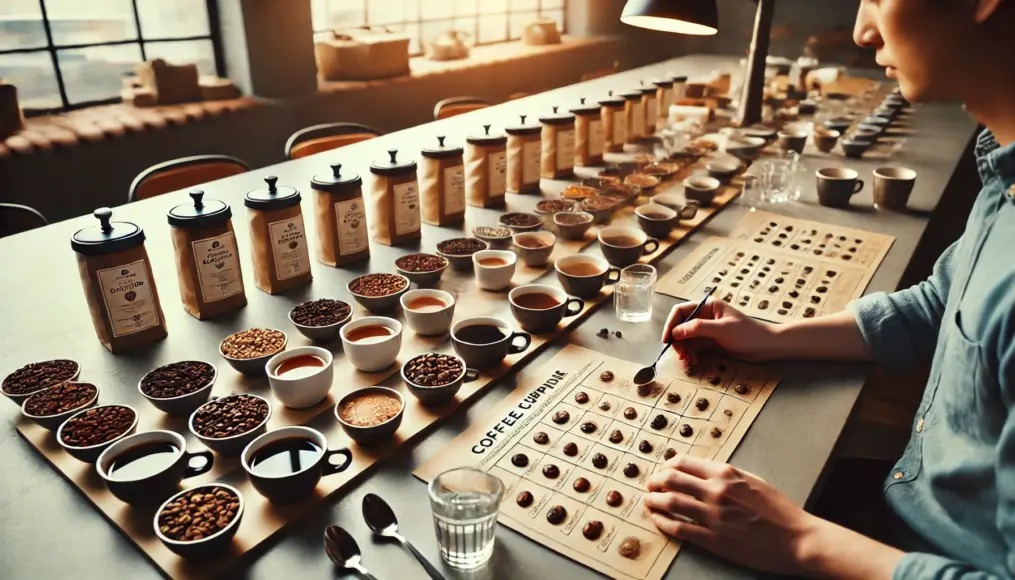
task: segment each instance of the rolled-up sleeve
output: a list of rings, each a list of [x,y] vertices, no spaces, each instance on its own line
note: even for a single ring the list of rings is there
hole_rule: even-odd
[[[954,257],[961,238],[943,252],[936,264],[931,278],[913,287],[890,294],[881,292],[870,295],[850,303],[847,307],[855,318],[862,334],[875,359],[890,370],[902,372],[913,369],[919,364],[932,358],[952,278]]]
[[[1007,577],[979,570],[966,563],[933,554],[921,553],[906,553],[898,563],[893,573],[892,580],[1000,580]]]

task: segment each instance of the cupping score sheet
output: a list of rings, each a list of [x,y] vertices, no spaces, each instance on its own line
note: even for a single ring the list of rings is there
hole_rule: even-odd
[[[505,488],[498,521],[552,549],[615,579],[660,580],[679,551],[680,543],[660,532],[651,522],[644,504],[647,479],[673,457],[685,454],[727,462],[780,380],[764,369],[716,356],[702,360],[696,368],[685,368],[670,354],[661,360],[657,380],[647,388],[638,389],[631,380],[641,366],[569,344],[542,367],[528,376],[492,413],[455,439],[446,449],[415,470],[416,476],[428,482],[447,469],[470,465],[500,478]]]

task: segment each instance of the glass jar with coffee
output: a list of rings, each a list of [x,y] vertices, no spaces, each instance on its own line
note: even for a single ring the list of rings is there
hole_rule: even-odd
[[[421,152],[422,156],[419,173],[419,183],[422,200],[422,221],[431,225],[443,226],[463,223],[465,216],[465,174],[462,147],[446,145],[444,136],[437,136],[438,143],[436,147],[423,148]]]
[[[484,133],[467,136],[466,157],[466,195],[468,204],[477,207],[503,207],[505,203],[505,194],[507,187],[507,138],[504,134],[490,133],[491,125],[484,125]]]
[[[571,110],[575,117],[575,165],[581,167],[603,165],[603,158],[605,139],[605,129],[602,121],[601,106],[597,104],[586,104],[586,99],[581,97],[579,106]]]
[[[552,114],[541,117],[540,121],[542,125],[541,140],[541,162],[540,177],[550,179],[557,179],[566,178],[574,175],[575,156],[575,116],[570,113],[558,113],[558,107],[554,105]]]
[[[318,250],[317,255],[320,262],[330,266],[336,267],[368,259],[370,254],[367,227],[367,220],[362,191],[362,180],[359,175],[348,171],[343,175],[341,164],[332,164],[331,171],[315,175],[311,181],[311,186],[314,191],[314,210],[317,227]]]
[[[515,193],[523,193],[538,192],[540,188],[541,154],[541,126],[526,124],[526,115],[521,115],[519,125],[505,127],[507,135],[507,191]]]
[[[292,187],[277,185],[277,177],[269,176],[264,179],[268,187],[249,191],[245,197],[245,204],[248,210],[253,256],[255,283],[259,289],[270,294],[278,294],[310,283],[312,278],[307,237],[300,204],[301,200],[300,192]]]

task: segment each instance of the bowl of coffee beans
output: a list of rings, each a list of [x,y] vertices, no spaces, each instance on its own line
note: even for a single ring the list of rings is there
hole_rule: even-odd
[[[220,344],[219,350],[222,357],[237,371],[248,376],[266,376],[266,363],[274,355],[286,349],[287,341],[287,336],[284,332],[275,329],[253,328],[227,336]]]
[[[248,443],[264,432],[272,411],[268,400],[257,395],[249,394],[236,394],[207,402],[192,413],[188,422],[189,429],[203,444],[222,455],[234,455],[240,453]]]
[[[94,406],[98,400],[99,390],[96,386],[88,383],[64,382],[38,392],[25,399],[21,408],[22,415],[50,431],[55,431],[69,417],[82,409]]]
[[[136,429],[138,421],[138,414],[133,408],[125,405],[103,405],[79,411],[61,424],[57,432],[57,442],[71,455],[84,463],[94,463],[105,449],[117,441],[133,433]]]
[[[351,307],[348,303],[338,300],[324,298],[316,300],[305,302],[292,309],[289,313],[289,319],[298,330],[307,338],[315,342],[331,342],[338,338],[341,327],[351,319],[352,311]]]
[[[420,287],[429,287],[436,286],[448,265],[448,259],[437,255],[425,253],[416,253],[398,258],[395,262],[395,266],[398,273],[406,277]]]
[[[473,265],[472,257],[475,253],[489,248],[489,244],[479,239],[465,237],[467,238],[456,238],[443,241],[437,244],[437,253],[448,260],[455,271],[465,271],[471,269]]]
[[[467,369],[463,359],[453,355],[431,352],[411,358],[401,367],[401,378],[410,391],[424,406],[438,406],[452,401],[463,383],[476,379],[476,371]]]
[[[372,313],[383,313],[391,311],[398,303],[400,296],[408,290],[410,282],[408,278],[399,274],[381,273],[375,273],[357,277],[350,282],[347,287],[348,292],[355,298],[358,303]]]
[[[500,223],[517,233],[531,231],[538,229],[542,226],[542,219],[537,215],[529,213],[515,212],[502,214],[499,219]]]
[[[20,404],[31,395],[42,390],[64,382],[76,380],[80,372],[80,365],[75,361],[63,359],[57,359],[48,361],[30,363],[9,374],[0,384],[0,392],[16,403]]]
[[[513,232],[508,228],[504,227],[486,226],[479,226],[472,229],[473,236],[483,241],[488,243],[491,249],[507,249],[510,243]]]
[[[222,483],[213,483],[181,491],[165,501],[156,512],[153,523],[156,536],[169,550],[186,559],[198,561],[212,558],[226,550],[236,533],[244,511],[244,500],[239,491],[233,487]]]
[[[139,381],[138,389],[145,398],[160,411],[172,415],[188,415],[208,400],[217,377],[217,370],[211,363],[200,361],[180,361],[161,366],[149,372]]]

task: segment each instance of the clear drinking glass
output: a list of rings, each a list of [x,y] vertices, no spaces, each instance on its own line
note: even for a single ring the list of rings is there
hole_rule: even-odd
[[[643,322],[651,319],[653,297],[657,276],[657,272],[654,266],[639,264],[626,267],[621,271],[620,278],[614,289],[615,307],[618,320],[626,322]]]
[[[745,206],[752,212],[756,210],[763,202],[763,194],[761,184],[759,178],[755,175],[746,174],[742,176],[743,184],[742,192],[740,198],[741,203]]]
[[[472,468],[456,468],[440,474],[429,484],[428,489],[434,520],[435,531],[442,557],[450,566],[462,570],[471,570],[486,564],[492,554],[499,507],[504,491],[502,482],[496,477]]]
[[[792,151],[785,151],[776,158],[763,160],[760,171],[761,175],[764,201],[775,204],[785,203],[798,200],[800,196],[800,172],[799,155]]]

